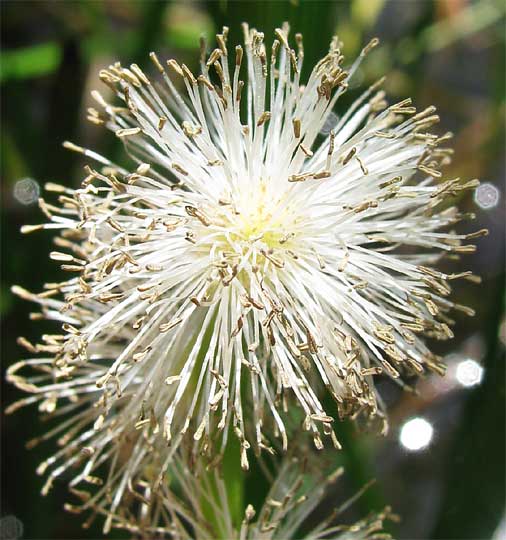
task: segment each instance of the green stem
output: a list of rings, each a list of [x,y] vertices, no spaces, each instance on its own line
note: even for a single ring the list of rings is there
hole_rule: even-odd
[[[222,500],[223,496],[218,485],[217,472],[214,468],[206,472],[205,477],[202,481],[209,486],[209,492],[201,502],[202,512],[213,533],[213,538],[227,538],[231,535],[222,517],[222,513],[228,514],[234,530],[238,531],[243,518],[244,480],[245,472],[241,469],[240,458],[240,446],[236,437],[231,433],[221,464],[221,470],[217,471],[222,478],[226,493],[226,501]]]

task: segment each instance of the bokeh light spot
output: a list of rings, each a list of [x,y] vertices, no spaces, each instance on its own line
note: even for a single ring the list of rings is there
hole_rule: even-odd
[[[499,201],[500,195],[499,189],[491,183],[483,183],[476,189],[474,197],[476,204],[483,209],[489,209],[493,208],[497,205]]]
[[[331,111],[328,115],[320,131],[320,134],[324,135],[328,135],[337,125],[339,121],[339,117],[333,112]]]
[[[16,182],[13,189],[13,194],[15,199],[20,203],[24,205],[29,205],[34,203],[38,201],[39,196],[40,192],[40,186],[34,179],[30,178],[24,178]]]
[[[479,363],[472,359],[467,359],[458,363],[455,375],[458,381],[461,385],[466,387],[470,387],[478,385],[482,381],[484,369]]]
[[[409,420],[402,426],[399,439],[402,446],[411,451],[420,451],[427,447],[431,442],[433,435],[433,426],[425,419],[420,417],[416,417]]]

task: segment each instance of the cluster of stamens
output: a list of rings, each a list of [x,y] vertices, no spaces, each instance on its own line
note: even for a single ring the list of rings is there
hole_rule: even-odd
[[[320,449],[326,437],[339,449],[334,418],[323,405],[326,392],[334,398],[340,418],[361,416],[386,433],[387,421],[373,378],[386,374],[403,386],[402,378],[430,371],[444,373],[442,359],[430,351],[423,338],[447,339],[453,337],[451,311],[473,312],[449,299],[452,279],[479,280],[469,272],[446,274],[433,267],[441,259],[475,251],[466,241],[487,233],[457,234],[451,228],[466,216],[447,203],[453,196],[477,186],[477,181],[439,180],[452,152],[441,145],[452,135],[437,136],[426,131],[439,120],[432,106],[418,113],[409,99],[389,106],[379,80],[354,102],[326,135],[321,131],[361,60],[378,43],[374,39],[346,71],[337,37],[332,41],[328,55],[317,64],[304,86],[299,82],[303,56],[302,36],[296,35],[297,53],[288,44],[288,28],[278,29],[269,61],[261,33],[245,27],[245,48],[236,46],[234,58],[229,56],[226,28],[217,38],[218,47],[207,56],[204,43],[200,76],[171,59],[164,65],[153,52],[151,58],[162,82],[155,82],[136,65],[126,68],[116,63],[99,75],[123,106],[111,105],[99,92],[92,93],[101,110],[90,108],[88,119],[113,131],[136,163],[133,173],[72,142],[64,145],[96,162],[77,189],[52,184],[45,186],[58,197],[58,204],[39,203],[49,223],[24,227],[24,233],[46,228],[60,231],[52,256],[73,278],[49,285],[38,295],[16,286],[14,293],[41,306],[32,319],[49,319],[60,325],[60,334],[44,335],[40,344],[19,341],[34,357],[11,366],[7,377],[29,395],[9,409],[36,402],[43,413],[65,417],[60,426],[34,440],[33,444],[57,435],[61,448],[38,469],[50,471],[44,491],[70,467],[80,467],[70,486],[86,483],[98,486],[95,495],[85,495],[81,508],[107,513],[109,523],[149,461],[149,492],[159,489],[180,445],[188,443],[195,460],[205,458],[208,467],[219,465],[231,436],[239,439],[242,468],[248,468],[252,453],[286,451],[295,426],[302,425]],[[97,475],[104,463],[110,468],[106,479]]]

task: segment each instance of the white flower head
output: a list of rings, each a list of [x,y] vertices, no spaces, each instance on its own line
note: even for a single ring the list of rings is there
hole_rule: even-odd
[[[89,109],[89,119],[114,131],[138,166],[132,173],[92,151],[66,144],[97,162],[77,190],[51,184],[47,188],[58,193],[60,206],[40,203],[50,223],[24,227],[25,232],[44,228],[61,230],[53,257],[77,277],[50,285],[38,296],[16,287],[16,293],[41,305],[42,317],[62,323],[62,334],[43,336],[43,344],[20,343],[43,357],[22,361],[9,369],[10,380],[32,395],[12,407],[39,401],[41,410],[63,418],[60,425],[41,438],[59,435],[62,448],[40,467],[51,471],[45,489],[70,466],[80,466],[73,482],[93,481],[104,462],[111,467],[100,492],[104,497],[113,486],[112,508],[117,506],[145,456],[155,448],[163,448],[158,483],[183,438],[191,442],[195,453],[217,464],[231,436],[240,440],[243,467],[248,468],[248,455],[278,444],[286,450],[290,437],[286,415],[298,417],[319,448],[327,436],[339,447],[323,397],[331,393],[341,417],[362,415],[387,427],[372,378],[383,373],[396,379],[428,370],[443,372],[441,360],[430,352],[422,336],[443,339],[451,337],[449,310],[471,311],[448,299],[450,280],[459,277],[475,279],[469,272],[447,275],[432,268],[441,257],[474,251],[464,240],[477,235],[460,235],[447,230],[463,217],[447,198],[478,183],[438,179],[451,151],[439,146],[447,139],[426,132],[438,119],[431,107],[417,114],[409,99],[388,107],[378,81],[354,102],[329,133],[320,134],[361,59],[377,43],[374,39],[347,70],[336,37],[303,86],[300,80],[303,55],[301,35],[297,35],[298,53],[289,47],[287,26],[278,30],[271,52],[266,50],[262,34],[245,26],[245,46],[229,52],[226,29],[217,37],[218,46],[208,57],[203,50],[199,77],[172,59],[164,66],[155,54],[150,55],[162,79],[154,83],[136,64],[127,69],[116,64],[99,74],[123,105],[109,104],[97,91],[92,94],[104,111]]]

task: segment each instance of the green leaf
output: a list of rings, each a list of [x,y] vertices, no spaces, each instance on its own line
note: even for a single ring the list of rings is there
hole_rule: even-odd
[[[25,162],[24,157],[17,146],[10,132],[8,131],[7,126],[4,126],[1,133],[2,143],[0,150],[1,161],[2,165],[2,173],[4,177],[4,181],[13,184],[18,179],[31,174],[27,163]]]
[[[57,43],[51,42],[20,48],[13,50],[5,50],[0,53],[0,82],[15,79],[25,79],[49,74],[57,70],[60,64],[62,56],[61,46]]]

